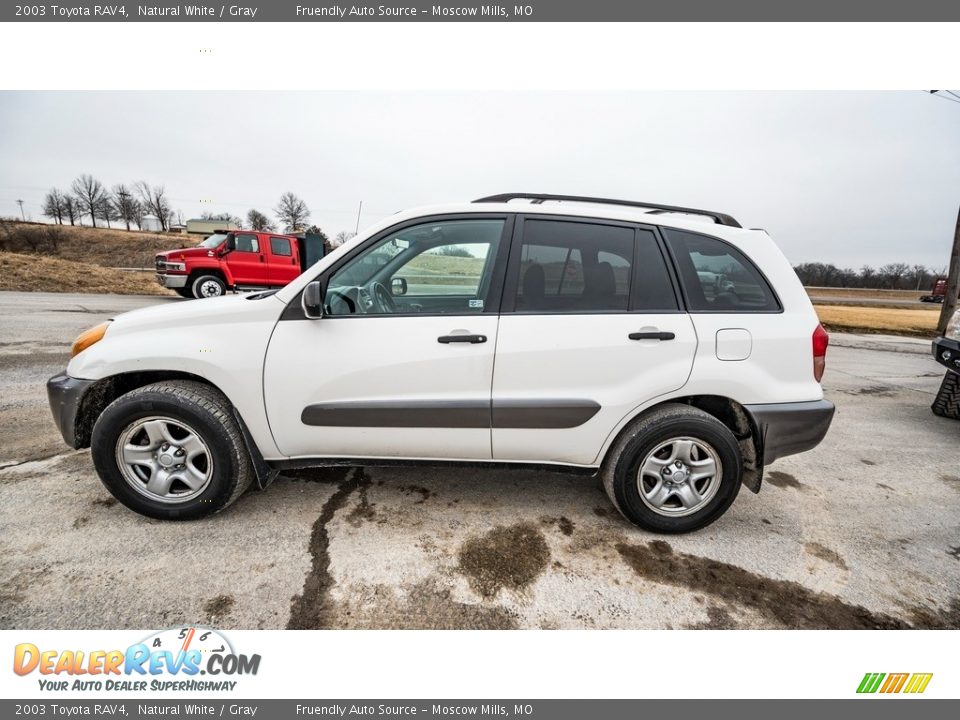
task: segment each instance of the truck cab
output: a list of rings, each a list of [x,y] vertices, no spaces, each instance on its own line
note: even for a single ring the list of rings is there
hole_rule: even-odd
[[[246,230],[218,230],[195,247],[167,251],[156,255],[156,279],[161,286],[172,289],[185,298],[206,298],[224,295],[227,290],[250,290],[283,287],[301,274],[306,267],[321,256],[308,250],[307,237]],[[311,251],[317,243],[309,243]]]

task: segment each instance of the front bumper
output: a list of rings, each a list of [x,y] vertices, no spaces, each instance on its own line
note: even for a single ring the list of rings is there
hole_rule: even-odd
[[[186,287],[188,276],[186,275],[180,275],[162,274],[158,273],[155,275],[157,283],[166,288],[173,289],[178,289]]]
[[[760,453],[763,465],[768,465],[778,458],[810,450],[821,442],[829,429],[835,410],[834,404],[826,400],[804,402],[744,405],[760,435]]]
[[[932,342],[932,353],[937,362],[953,372],[960,373],[960,341],[947,338],[942,336],[935,338]]]
[[[96,381],[73,378],[63,372],[49,379],[47,383],[48,398],[54,421],[57,426],[67,445],[76,449],[79,447],[76,426],[76,420],[80,404],[87,390]]]

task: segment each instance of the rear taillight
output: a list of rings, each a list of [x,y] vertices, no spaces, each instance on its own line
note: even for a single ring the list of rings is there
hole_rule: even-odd
[[[825,370],[825,358],[829,341],[829,337],[822,324],[818,324],[812,336],[813,370],[814,378],[819,383]]]

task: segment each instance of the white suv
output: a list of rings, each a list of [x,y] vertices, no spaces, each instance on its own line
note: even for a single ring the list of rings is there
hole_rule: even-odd
[[[627,519],[648,530],[673,533],[698,529],[721,517],[743,485],[759,492],[764,466],[783,456],[811,449],[824,437],[835,411],[819,387],[828,339],[793,268],[764,231],[742,229],[729,215],[687,208],[603,199],[523,193],[399,213],[330,254],[280,291],[156,306],[122,315],[78,337],[67,371],[47,383],[53,414],[68,445],[91,448],[96,469],[110,492],[131,509],[154,518],[193,519],[222,510],[254,483],[262,490],[285,468],[331,464],[468,463],[564,466],[600,475],[612,502]]]

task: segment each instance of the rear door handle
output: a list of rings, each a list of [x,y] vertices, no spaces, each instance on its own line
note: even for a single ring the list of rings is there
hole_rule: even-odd
[[[484,343],[488,340],[485,335],[473,334],[458,334],[454,335],[447,335],[438,337],[438,342],[444,344],[455,343],[459,342],[475,344]]]
[[[648,332],[635,332],[628,335],[629,339],[634,340],[640,340],[651,339],[663,341],[675,339],[675,334],[672,332],[658,331],[652,331]]]

